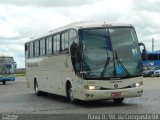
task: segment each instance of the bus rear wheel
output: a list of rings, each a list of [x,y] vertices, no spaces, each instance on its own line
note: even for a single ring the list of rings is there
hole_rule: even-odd
[[[122,103],[124,99],[125,98],[116,98],[118,99],[113,99],[114,102],[118,104]]]
[[[5,85],[6,83],[6,81],[3,81],[2,84]]]
[[[37,96],[41,96],[42,94],[42,92],[38,90],[38,83],[36,79],[34,82],[34,89]]]

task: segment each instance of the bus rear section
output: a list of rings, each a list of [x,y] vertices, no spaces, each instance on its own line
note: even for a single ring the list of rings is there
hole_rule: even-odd
[[[14,76],[16,64],[14,61],[12,57],[0,57],[0,83],[1,81],[4,86],[6,83],[6,81],[15,81],[15,74]]]

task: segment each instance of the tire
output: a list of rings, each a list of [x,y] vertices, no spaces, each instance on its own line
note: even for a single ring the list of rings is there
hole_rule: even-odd
[[[74,98],[73,92],[73,89],[70,83],[67,88],[67,97],[70,103],[74,104],[78,101]]]
[[[124,99],[125,98],[116,98],[118,99],[113,99],[114,102],[118,104],[122,103]]]
[[[38,90],[38,83],[36,79],[34,82],[34,87],[35,93],[37,96],[41,96],[42,94],[42,92]]]
[[[5,85],[6,83],[6,81],[2,81],[2,84]]]

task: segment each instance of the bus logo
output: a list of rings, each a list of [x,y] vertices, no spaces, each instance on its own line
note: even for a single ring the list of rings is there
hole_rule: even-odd
[[[114,88],[118,88],[118,84],[114,84]]]

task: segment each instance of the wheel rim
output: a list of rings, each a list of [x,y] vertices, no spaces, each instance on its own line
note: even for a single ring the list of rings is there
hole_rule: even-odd
[[[39,92],[38,91],[38,86],[36,82],[35,84],[35,93]]]

